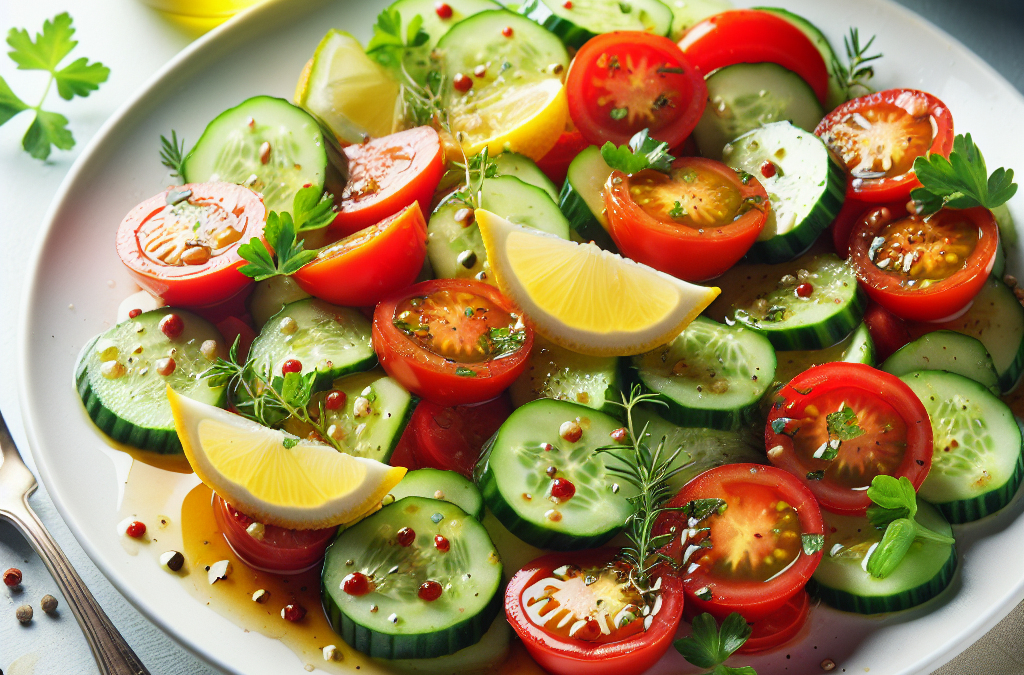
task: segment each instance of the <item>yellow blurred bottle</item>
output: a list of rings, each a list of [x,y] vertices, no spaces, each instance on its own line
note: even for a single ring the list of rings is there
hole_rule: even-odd
[[[142,0],[147,4],[161,11],[185,17],[191,17],[204,19],[223,20],[253,5],[257,4],[263,0]]]

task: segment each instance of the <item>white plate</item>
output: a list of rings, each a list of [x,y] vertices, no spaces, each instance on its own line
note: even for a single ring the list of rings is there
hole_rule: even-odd
[[[176,58],[106,124],[71,170],[50,209],[24,302],[21,392],[30,444],[49,494],[85,550],[119,590],[156,624],[223,670],[241,675],[306,675],[303,666],[283,644],[245,631],[202,605],[147,557],[134,557],[124,549],[114,529],[125,462],[116,462],[85,416],[70,382],[76,355],[89,338],[108,327],[131,282],[115,254],[114,233],[123,215],[137,203],[162,189],[168,178],[158,159],[159,137],[173,128],[192,143],[215,114],[255,93],[290,97],[299,71],[328,27],[348,30],[365,41],[382,0],[336,0],[330,3],[278,0],[260,7],[202,38]],[[816,608],[809,636],[779,652],[749,660],[761,674],[817,672],[822,658],[833,658],[845,672],[926,673],[953,657],[993,626],[1024,597],[1024,502],[1018,497],[1008,509],[982,523],[956,528],[962,568],[949,592],[922,608],[883,619],[869,619]],[[1024,136],[1012,122],[1024,118],[1024,100],[1007,82],[959,43],[906,10],[883,0],[784,0],[787,7],[811,19],[839,46],[847,26],[859,26],[862,35],[877,34],[876,47],[886,55],[877,65],[876,87],[918,87],[937,95],[951,107],[958,131],[971,131],[991,166],[1015,166],[1023,176]],[[690,669],[674,651],[658,670],[687,673]],[[1024,270],[1021,251],[1010,250],[1010,270]],[[172,510],[187,483],[164,496]],[[1024,224],[1021,196],[1011,206],[1017,221]]]

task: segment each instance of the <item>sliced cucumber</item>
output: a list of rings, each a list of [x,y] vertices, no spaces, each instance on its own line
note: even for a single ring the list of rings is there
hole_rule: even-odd
[[[450,197],[440,204],[431,216],[428,225],[427,253],[435,275],[439,278],[485,278],[490,275],[485,249],[478,225],[473,221],[472,213],[462,201]],[[515,223],[544,231],[565,239],[569,239],[569,225],[556,206],[543,189],[530,185],[515,177],[507,175],[484,179],[482,207]],[[456,215],[465,216],[462,221],[456,220]]]
[[[262,328],[270,318],[281,311],[286,304],[311,297],[310,295],[301,289],[291,276],[276,276],[254,284],[253,292],[248,301],[249,310],[257,329]]]
[[[227,350],[220,332],[207,321],[189,312],[177,309],[158,308],[116,325],[88,343],[79,356],[75,372],[76,386],[86,410],[97,427],[116,441],[138,448],[163,453],[178,453],[182,451],[166,393],[167,386],[192,399],[217,406],[223,405],[225,394],[224,386],[212,387],[200,376],[212,366],[217,357],[226,357]],[[177,315],[185,327],[178,337],[170,339],[161,331],[160,322],[170,314]],[[165,376],[160,374],[159,369],[167,370],[169,365],[172,370]],[[172,358],[173,366],[163,360]],[[206,348],[201,347],[208,342],[214,343]]]
[[[603,158],[598,146],[590,146],[582,151],[569,165],[566,181],[563,185],[559,200],[559,207],[574,231],[585,241],[593,241],[601,247],[614,252],[618,251],[610,235],[603,195],[603,188],[612,171]]]
[[[751,283],[733,303],[732,319],[766,335],[777,350],[815,350],[830,347],[850,334],[861,323],[866,305],[866,296],[860,288],[853,267],[832,253],[809,258],[803,258],[782,268],[778,266],[750,266]],[[812,287],[809,297],[799,296],[797,290],[804,282]]]
[[[918,491],[919,496],[933,504],[954,524],[977,520],[1006,506],[1016,493],[1024,476],[1024,460],[1021,431],[1009,407],[977,381],[952,373],[937,371],[917,371],[900,377],[918,395],[927,410],[933,432],[933,453],[931,470]]]
[[[660,412],[671,421],[684,427],[708,427],[724,430],[734,430],[751,421],[761,398],[771,385],[775,375],[776,357],[771,344],[764,336],[744,326],[727,326],[699,316],[675,340],[654,350],[631,358],[630,365],[638,381],[647,390],[655,393],[667,406]]]
[[[508,658],[513,632],[504,615],[500,613],[492,622],[490,627],[478,642],[450,655],[427,659],[380,660],[379,663],[389,672],[431,675],[458,675],[483,674],[496,671]]]
[[[196,183],[221,181],[242,184],[262,194],[267,210],[291,212],[294,194],[307,183],[322,190],[326,173],[327,157],[322,134],[317,122],[305,111],[280,98],[257,95],[218,115],[207,127],[183,162],[183,179],[188,183]]]
[[[773,63],[741,64],[720,68],[707,78],[708,104],[693,133],[694,138],[703,156],[721,160],[724,145],[752,130],[770,123],[787,121],[811,133],[825,114],[811,87],[793,72]]]
[[[390,493],[396,500],[411,496],[426,497],[450,502],[458,506],[468,514],[479,520],[483,519],[484,511],[482,497],[478,488],[459,473],[430,468],[424,468],[408,472]]]
[[[407,497],[384,508],[342,532],[326,552],[322,582],[323,607],[333,628],[352,648],[373,657],[389,659],[433,658],[454,653],[480,641],[500,609],[501,562],[483,525],[450,502],[418,497]],[[355,572],[372,578],[372,591],[363,595],[352,595],[343,590],[344,579]],[[443,591],[433,602],[421,599],[417,592],[426,581],[439,583]],[[413,541],[407,545],[399,543],[399,530],[411,529]],[[438,534],[446,539],[450,549],[444,552],[434,544]]]
[[[722,158],[730,167],[754,175],[768,193],[771,209],[761,234],[746,255],[754,262],[777,263],[789,261],[806,252],[822,232],[836,217],[845,199],[846,183],[845,171],[817,136],[787,122],[776,122],[748,132],[725,146]],[[764,176],[767,161],[775,171],[770,177]]]
[[[520,6],[518,11],[554,33],[568,46],[578,48],[595,35],[616,31],[642,31],[662,36],[669,35],[672,25],[673,15],[671,10],[659,0],[631,0],[625,3],[614,0],[574,0],[570,5],[561,0],[527,0]]]
[[[565,349],[537,336],[525,370],[510,387],[512,402],[517,407],[538,399],[544,398],[571,401],[621,418],[621,393],[618,357],[601,357],[582,355]]]
[[[674,42],[678,42],[689,28],[708,17],[733,8],[733,3],[728,0],[666,0],[665,4],[669,6],[673,14],[672,27],[670,33],[670,37]]]
[[[1017,246],[1018,238],[1013,217],[1009,209],[1008,204],[1004,203],[991,209],[992,212],[997,222],[1000,234],[1000,242],[1012,247]]]
[[[1004,277],[1006,264],[1006,251],[1002,234],[1001,233],[997,243],[997,250],[992,270],[991,269],[990,275],[998,279],[1002,279]]]
[[[498,176],[513,176],[527,184],[544,190],[555,204],[559,202],[559,190],[555,185],[541,170],[534,161],[523,155],[512,152],[504,152],[493,158]]]
[[[940,327],[974,337],[981,341],[992,357],[999,379],[999,386],[1003,393],[1007,393],[1016,387],[1024,373],[1024,308],[1011,289],[998,279],[990,278],[965,314],[957,319],[943,323]]]
[[[509,417],[486,447],[477,468],[477,481],[489,509],[512,534],[539,548],[566,550],[591,548],[605,543],[621,529],[633,509],[626,498],[634,492],[606,469],[606,465],[620,460],[595,450],[608,444],[611,432],[621,427],[621,421],[578,404],[542,398],[520,407]],[[576,492],[571,498],[559,501],[550,496],[555,479],[569,480]],[[561,425],[575,421],[584,431],[575,443],[560,436]]]
[[[788,382],[804,371],[814,366],[832,362],[848,362],[874,365],[875,357],[874,345],[866,324],[862,323],[846,338],[832,346],[824,349],[803,351],[777,351],[777,366],[774,385],[780,386]]]
[[[938,370],[951,372],[972,379],[997,394],[999,393],[998,376],[991,356],[980,341],[970,336],[946,330],[941,330],[926,334],[896,351],[879,368],[898,377],[915,371],[926,370]]]
[[[883,534],[874,528],[865,517],[841,516],[824,511],[826,539],[823,556],[807,588],[829,605],[843,611],[870,614],[900,611],[921,604],[942,592],[952,580],[958,563],[954,545],[928,541],[915,541],[898,567],[887,577],[878,580],[861,567],[865,556],[871,546],[881,540]],[[930,505],[918,500],[917,522],[940,534],[952,537],[952,528],[939,511]]]
[[[314,390],[328,389],[335,379],[345,374],[367,370],[376,365],[377,359],[371,341],[371,323],[356,309],[338,307],[317,299],[308,298],[288,304],[268,321],[252,344],[250,356],[258,372],[270,377],[279,377],[282,373],[282,366],[287,360],[298,360],[304,373],[317,372]]]
[[[757,9],[771,13],[790,22],[808,37],[820,53],[829,73],[826,107],[831,111],[846,101],[848,93],[835,71],[834,65],[837,61],[835,53],[829,41],[817,27],[805,18],[785,9],[777,7],[757,7]]]

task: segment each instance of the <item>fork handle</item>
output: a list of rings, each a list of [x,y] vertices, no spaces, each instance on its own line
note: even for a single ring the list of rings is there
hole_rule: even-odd
[[[28,504],[27,495],[22,504],[23,508],[16,511],[7,510],[2,514],[20,529],[49,570],[81,627],[97,662],[101,675],[151,675],[108,617],[86,586],[65,555]]]

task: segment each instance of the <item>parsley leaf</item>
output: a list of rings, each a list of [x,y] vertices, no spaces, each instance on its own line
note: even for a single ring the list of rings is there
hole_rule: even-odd
[[[0,78],[0,125],[4,124],[10,119],[19,113],[30,108],[27,104],[17,97],[3,78]]]
[[[68,150],[74,147],[75,141],[72,134],[67,128],[68,120],[62,114],[38,110],[35,118],[23,137],[22,146],[34,158],[42,160],[47,159],[51,151],[51,145],[63,150]]]
[[[378,14],[376,22],[373,27],[373,35],[366,48],[367,52],[389,47],[393,48],[420,47],[429,40],[429,35],[422,29],[423,17],[417,14],[409,23],[404,35],[402,29],[402,18],[398,9],[386,8]]]
[[[970,134],[955,136],[952,150],[948,160],[937,153],[915,158],[913,169],[923,187],[914,189],[911,194],[919,213],[928,214],[933,213],[944,207],[962,209],[980,206],[990,209],[1000,206],[1013,197],[1018,187],[1013,181],[1013,170],[1000,167],[989,175],[983,155],[974,143]]]
[[[66,100],[70,100],[75,96],[86,97],[92,92],[97,90],[100,84],[106,81],[109,75],[109,69],[99,62],[89,63],[86,57],[81,57],[54,73],[59,95]]]
[[[303,408],[308,405],[312,395],[313,387],[316,376],[316,372],[309,372],[304,375],[297,372],[289,372],[284,376],[280,392],[282,399],[289,405],[295,408]]]
[[[844,403],[842,408],[838,411],[826,415],[826,423],[829,436],[836,438],[841,441],[851,440],[857,438],[865,433],[864,429],[858,425],[858,418],[855,411]]]
[[[644,129],[633,136],[627,145],[616,146],[610,142],[606,142],[601,149],[602,157],[610,167],[628,174],[633,174],[648,168],[668,173],[675,158],[669,152],[669,147],[667,143],[651,138],[648,129]]]
[[[892,476],[884,475],[878,475],[873,480],[866,493],[873,503],[868,509],[867,515],[869,519],[876,528],[882,529],[890,522],[899,518],[914,518],[917,510],[916,492],[910,480],[903,476],[898,479]]]
[[[317,187],[311,187],[299,189],[294,198],[292,214],[296,234],[314,230],[323,229],[334,221],[336,214],[334,210],[333,195],[326,192],[322,193]]]
[[[913,542],[919,540],[950,544],[954,543],[953,538],[938,533],[916,522],[917,504],[916,493],[912,483],[905,477],[896,478],[888,475],[877,475],[866,492],[873,503],[867,510],[868,519],[877,529],[885,530],[882,540],[870,549],[864,568],[876,578],[885,578],[899,566]]]
[[[740,614],[734,612],[724,619],[720,630],[714,618],[708,612],[693,618],[691,636],[673,641],[674,646],[689,663],[704,669],[709,669],[713,675],[757,675],[752,667],[730,668],[722,664],[747,641],[753,630]]]
[[[26,29],[11,29],[8,34],[7,42],[13,51],[9,52],[9,56],[18,66],[18,70],[37,70],[53,72],[56,67],[74,48],[79,43],[71,39],[75,32],[70,15],[66,12],[44,22],[42,32],[37,34],[34,42]]]
[[[271,212],[267,219],[264,234],[267,244],[254,236],[249,243],[239,246],[238,255],[250,263],[238,269],[241,273],[254,279],[260,281],[277,276],[290,276],[316,257],[316,252],[304,250],[301,241],[296,241],[294,225],[290,214]]]

